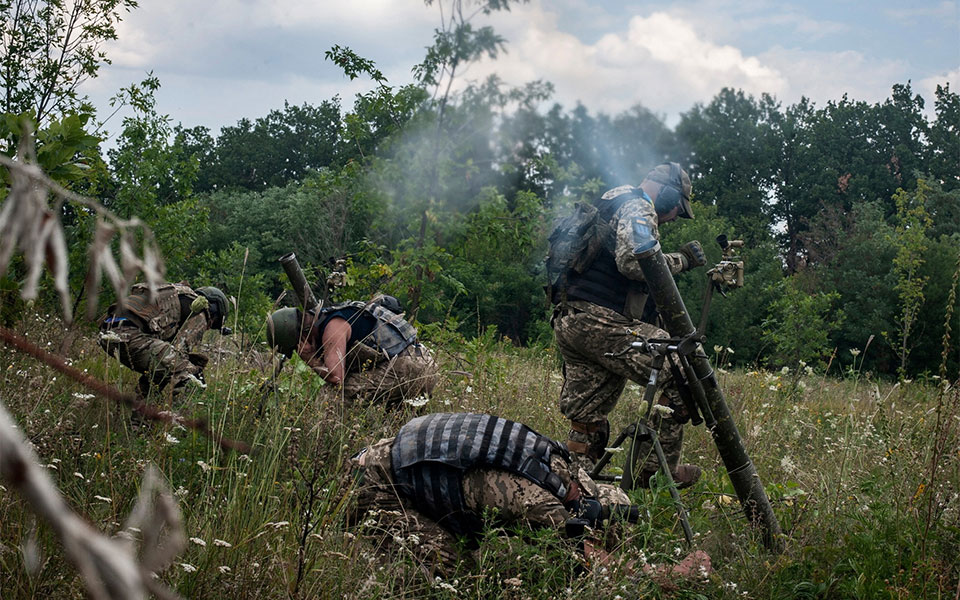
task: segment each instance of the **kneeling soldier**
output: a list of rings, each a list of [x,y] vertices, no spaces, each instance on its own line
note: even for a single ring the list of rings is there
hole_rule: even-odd
[[[342,386],[343,397],[392,402],[429,394],[438,382],[437,367],[428,349],[417,341],[417,330],[401,316],[402,310],[398,301],[391,296],[379,296],[367,303],[356,301],[332,305],[304,312],[295,308],[281,308],[267,318],[267,340],[269,345],[289,358],[295,349],[302,359],[327,382]]]
[[[153,301],[149,300],[149,290],[146,284],[135,284],[121,309],[117,304],[111,305],[100,322],[99,345],[109,354],[131,369],[141,374],[137,392],[139,398],[144,399],[154,385],[159,391],[172,381],[172,393],[175,404],[190,382],[204,388],[203,370],[208,360],[206,356],[197,352],[203,333],[211,328],[229,334],[229,329],[222,327],[228,311],[228,301],[223,292],[216,287],[202,287],[195,291],[183,283],[164,283],[157,288]]]

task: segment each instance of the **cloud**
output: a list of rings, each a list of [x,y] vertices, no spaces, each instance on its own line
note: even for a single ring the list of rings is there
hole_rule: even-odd
[[[710,41],[683,20],[664,12],[629,18],[626,30],[605,35],[592,44],[585,43],[573,35],[557,29],[555,17],[538,2],[522,9],[523,14],[496,24],[509,40],[508,53],[495,61],[485,61],[469,74],[476,79],[495,72],[514,86],[533,79],[545,79],[555,84],[557,99],[567,106],[579,101],[595,110],[614,113],[640,103],[656,112],[674,114],[684,111],[696,102],[706,101],[725,86],[743,89],[751,93],[778,92],[786,88],[787,82],[782,73],[755,57],[745,55],[735,47]]]

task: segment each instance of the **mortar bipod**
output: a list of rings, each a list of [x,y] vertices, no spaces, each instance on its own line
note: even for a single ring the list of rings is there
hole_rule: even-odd
[[[641,470],[647,456],[638,456],[639,446],[642,442],[649,440],[657,456],[658,464],[674,503],[688,546],[692,545],[693,535],[689,522],[687,511],[681,499],[658,437],[656,430],[649,425],[657,389],[657,380],[664,363],[665,357],[675,354],[682,364],[690,365],[680,350],[683,345],[682,340],[674,339],[653,339],[633,342],[630,349],[649,353],[654,356],[643,397],[647,407],[646,412],[622,430],[609,448],[607,448],[590,474],[595,481],[619,482],[625,491],[635,488],[636,476]],[[602,474],[603,470],[609,463],[613,456],[612,448],[619,448],[628,438],[630,442],[622,476]]]

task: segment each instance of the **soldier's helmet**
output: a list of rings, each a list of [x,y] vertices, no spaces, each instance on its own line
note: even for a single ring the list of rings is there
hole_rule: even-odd
[[[380,294],[373,299],[373,302],[396,314],[401,314],[403,311],[402,306],[396,297],[388,295]]]
[[[217,329],[221,328],[229,312],[229,303],[227,298],[223,291],[216,287],[209,286],[200,288],[195,291],[207,299],[213,310],[211,310],[213,321],[212,329]]]
[[[268,345],[288,357],[292,356],[293,351],[298,347],[302,328],[302,312],[295,308],[287,307],[277,310],[267,317],[266,332]]]
[[[692,187],[689,175],[676,162],[662,163],[649,172],[645,179],[660,184],[664,186],[655,200],[658,210],[670,211],[675,205],[681,207],[677,217],[692,219],[693,214],[690,202]]]

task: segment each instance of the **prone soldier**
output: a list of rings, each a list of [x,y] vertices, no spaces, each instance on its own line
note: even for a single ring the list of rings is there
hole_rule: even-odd
[[[636,509],[619,487],[595,483],[586,472],[571,465],[566,447],[520,423],[489,415],[466,413],[438,413],[418,417],[405,424],[394,438],[383,439],[354,455],[349,462],[355,483],[348,496],[348,521],[365,524],[376,537],[376,546],[387,552],[397,549],[398,543],[411,550],[420,563],[433,574],[450,575],[459,560],[457,538],[465,537],[469,545],[477,543],[483,527],[483,515],[495,509],[494,517],[499,524],[525,523],[535,527],[555,528],[581,542],[586,558],[604,562],[608,557],[595,535],[604,519],[637,519]]]
[[[656,166],[637,187],[621,186],[608,191],[592,205],[580,206],[575,214],[563,220],[551,236],[551,255],[546,266],[551,279],[548,292],[555,307],[551,321],[563,362],[564,381],[560,401],[561,412],[572,422],[567,448],[589,469],[602,454],[610,436],[607,415],[614,409],[628,379],[645,384],[649,377],[653,357],[639,352],[621,352],[640,336],[644,338],[669,337],[667,333],[642,319],[648,293],[636,255],[649,249],[643,245],[659,239],[658,225],[679,218],[694,218],[689,200],[691,189],[689,176],[676,162]],[[683,433],[681,423],[673,418],[661,418],[659,411],[653,418],[671,472],[679,487],[691,486],[700,476],[699,466],[679,464]],[[679,252],[664,255],[672,273],[678,273],[707,263],[699,242],[690,241]],[[679,408],[682,404],[677,385],[668,369],[662,370],[659,378],[660,403]],[[638,456],[647,456],[638,484],[645,486],[658,469],[658,460],[650,448],[641,446]]]
[[[437,366],[429,350],[417,340],[417,330],[403,318],[400,303],[392,296],[379,295],[369,302],[352,301],[304,311],[296,308],[281,308],[267,318],[267,340],[269,345],[289,358],[295,350],[307,364],[327,382],[341,386],[344,397],[389,402],[394,402],[431,393],[438,380]]]
[[[98,342],[102,349],[132,370],[141,374],[137,390],[137,396],[144,400],[154,386],[159,391],[172,382],[172,395],[175,405],[190,383],[204,388],[203,370],[208,361],[206,356],[198,352],[202,334],[210,328],[228,334],[230,329],[223,327],[229,305],[225,294],[216,287],[202,287],[196,290],[182,283],[165,283],[159,286],[152,301],[147,284],[135,284],[122,306],[116,303],[109,307],[105,316],[100,320]]]

